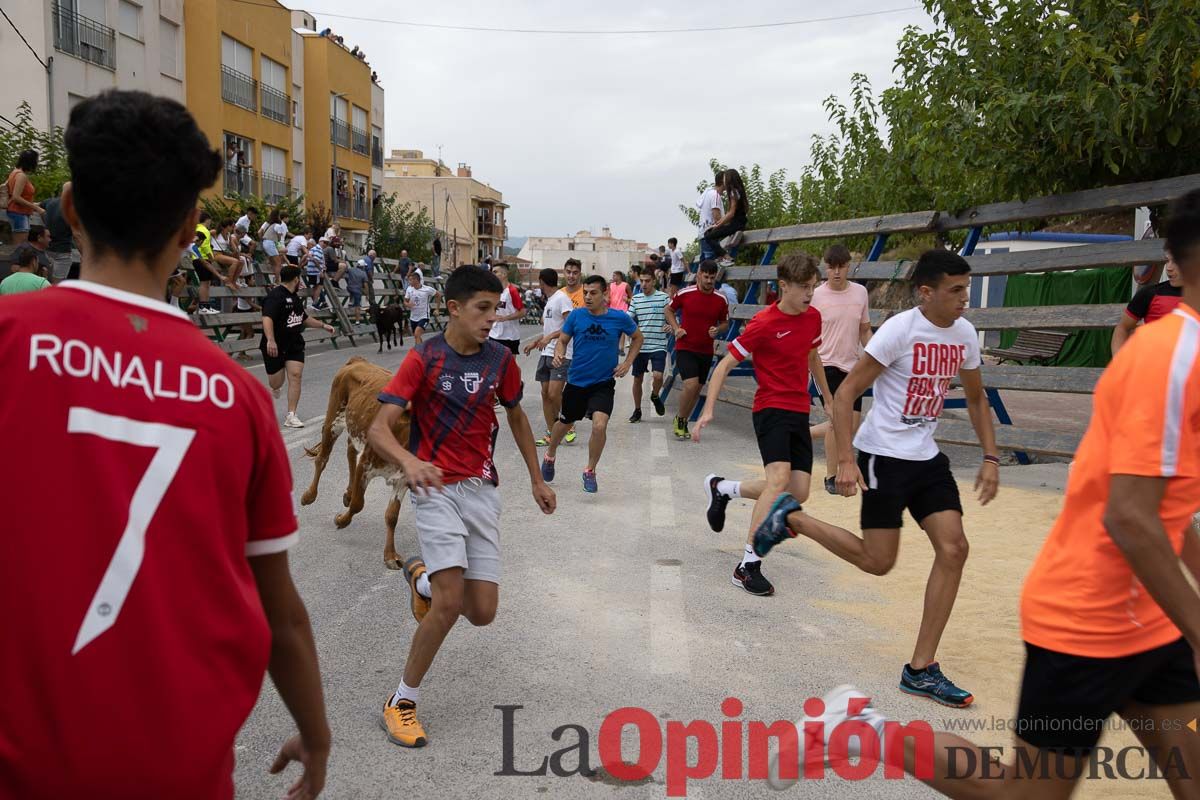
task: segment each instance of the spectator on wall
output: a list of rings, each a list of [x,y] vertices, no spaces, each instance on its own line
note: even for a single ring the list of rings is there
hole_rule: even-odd
[[[7,186],[9,201],[6,210],[12,230],[12,244],[16,245],[27,241],[31,214],[45,214],[44,208],[34,201],[35,187],[29,176],[38,170],[38,153],[33,150],[25,150],[19,154],[14,168],[7,177]]]

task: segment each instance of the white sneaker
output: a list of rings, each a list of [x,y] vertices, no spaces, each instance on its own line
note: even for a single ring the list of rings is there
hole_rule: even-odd
[[[220,312],[215,309],[209,307],[205,307],[201,306],[198,311],[199,314],[216,314]]]
[[[723,268],[727,268],[733,266],[735,262],[732,258],[725,257],[719,260],[718,265]]]
[[[304,427],[304,423],[297,417],[295,413],[288,413],[284,420],[283,424],[285,427],[298,428]]]
[[[842,723],[850,719],[864,722],[876,730],[880,738],[880,748],[882,752],[884,717],[869,704],[869,695],[849,684],[836,687],[823,697],[825,712],[817,717],[806,717],[796,724],[798,744],[798,762],[794,776],[780,777],[780,755],[778,738],[770,738],[769,753],[768,782],[774,790],[783,790],[795,784],[803,774],[806,761],[806,754],[810,748],[819,748],[825,766],[831,765],[831,755],[826,746],[834,730]],[[861,750],[861,744],[857,736],[847,739],[847,752],[834,754],[839,760],[859,757]],[[810,741],[805,729],[805,722],[822,722],[822,738],[817,738],[814,731]],[[868,701],[861,711],[853,715],[849,714],[849,701],[854,698],[861,698]],[[881,751],[879,757],[882,761],[883,755]]]

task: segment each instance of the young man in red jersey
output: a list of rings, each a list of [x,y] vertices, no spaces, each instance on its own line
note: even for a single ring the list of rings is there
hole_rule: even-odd
[[[290,577],[286,552],[297,540],[288,460],[265,388],[218,349],[178,309],[163,302],[169,276],[196,233],[198,195],[220,171],[220,158],[181,103],[139,92],[108,91],[73,107],[64,139],[73,180],[61,199],[62,212],[83,252],[80,280],[28,295],[0,299],[0,383],[21,390],[0,392],[0,420],[8,457],[23,475],[53,476],[53,481],[0,480],[0,500],[6,509],[0,560],[0,606],[12,609],[0,631],[0,685],[12,687],[0,718],[0,798],[233,798],[234,738],[259,696],[264,670],[269,672],[300,731],[284,744],[271,772],[297,759],[304,768],[288,797],[314,798],[323,787],[330,743],[316,654],[307,615]],[[133,229],[113,196],[149,196]],[[130,174],[120,156],[136,151],[142,170]]]
[[[428,737],[416,716],[420,685],[444,640],[461,615],[477,626],[489,625],[497,612],[500,571],[498,475],[492,458],[498,431],[494,400],[505,406],[510,429],[528,469],[535,501],[546,515],[555,511],[555,493],[542,479],[530,423],[520,405],[523,386],[519,367],[508,347],[489,337],[501,298],[501,282],[492,272],[471,265],[460,267],[448,278],[443,291],[450,319],[444,334],[432,336],[410,351],[379,397],[381,406],[367,436],[370,444],[382,457],[401,468],[414,494],[415,522],[422,557],[411,559],[403,566],[413,594],[413,612],[418,622],[400,685],[384,705],[381,722],[391,742],[408,748],[425,746]],[[410,441],[401,445],[391,431],[405,409],[412,413]]]
[[[695,284],[677,292],[664,310],[664,315],[675,339],[674,363],[683,384],[680,397],[678,414],[674,421],[673,430],[675,437],[682,440],[691,439],[688,429],[688,421],[698,399],[701,388],[708,379],[714,355],[714,339],[728,331],[728,300],[714,289],[719,268],[714,260],[705,260],[699,265]]]
[[[734,571],[733,583],[751,594],[768,597],[775,588],[761,573],[761,558],[753,550],[753,532],[765,517],[772,500],[784,490],[806,499],[810,488],[813,450],[809,427],[810,396],[807,389],[810,372],[824,396],[831,396],[817,349],[821,343],[821,313],[810,305],[819,273],[817,259],[803,253],[790,253],[778,265],[780,300],[754,316],[715,370],[705,406],[692,435],[699,442],[702,429],[712,422],[720,390],[734,366],[752,356],[758,385],[752,409],[754,427],[765,470],[765,479],[733,482],[711,473],[705,480],[709,524],[717,533],[723,529],[727,504],[733,496],[756,500],[743,558]]]

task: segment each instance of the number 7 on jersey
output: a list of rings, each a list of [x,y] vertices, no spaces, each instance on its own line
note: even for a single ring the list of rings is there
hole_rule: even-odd
[[[73,407],[68,410],[68,433],[89,434],[111,441],[152,448],[156,451],[134,492],[129,506],[126,524],[115,551],[84,617],[72,650],[73,656],[114,624],[143,561],[146,532],[169,486],[173,480],[196,434],[195,430],[159,423],[146,422],[102,413],[89,408]]]

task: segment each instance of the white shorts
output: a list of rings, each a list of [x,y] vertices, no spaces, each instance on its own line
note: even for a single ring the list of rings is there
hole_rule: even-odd
[[[441,492],[434,491],[426,495],[412,493],[418,542],[429,575],[454,566],[464,568],[464,579],[486,581],[498,584],[500,576],[500,552],[499,543],[500,495],[496,486],[477,477],[445,486]]]
[[[269,239],[264,239],[262,243],[264,252],[271,257],[277,257],[279,254],[277,247],[277,241]]]

